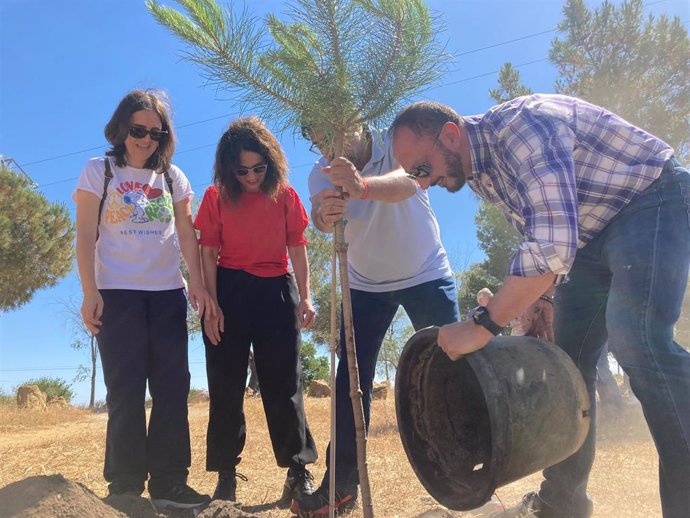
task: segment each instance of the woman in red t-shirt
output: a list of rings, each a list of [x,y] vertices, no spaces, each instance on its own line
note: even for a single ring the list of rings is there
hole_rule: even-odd
[[[210,405],[207,439],[207,470],[220,472],[213,498],[234,501],[236,497],[236,477],[247,479],[235,471],[247,437],[243,405],[250,344],[253,348],[261,394],[275,457],[279,466],[289,468],[281,502],[288,505],[292,499],[313,491],[311,475],[305,466],[317,459],[316,447],[306,421],[300,372],[300,329],[311,326],[315,314],[309,294],[309,270],[304,232],[309,220],[295,190],[288,184],[286,159],[278,141],[257,117],[245,117],[232,123],[219,142],[216,153],[213,185],[207,189],[194,224],[200,233],[202,268],[207,288],[221,310],[217,316],[206,314],[203,323]],[[288,256],[294,269],[294,279],[288,268]]]

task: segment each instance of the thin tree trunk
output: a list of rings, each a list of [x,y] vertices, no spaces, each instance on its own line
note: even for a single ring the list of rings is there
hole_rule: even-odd
[[[97,354],[98,350],[96,344],[95,335],[91,334],[90,344],[91,352],[92,365],[91,374],[91,386],[89,408],[93,409],[95,406],[95,390],[96,380],[97,358]]]
[[[335,244],[339,259],[342,298],[343,316],[350,386],[350,396],[352,403],[356,436],[357,458],[359,477],[362,495],[362,506],[364,518],[373,518],[373,507],[370,488],[366,455],[366,441],[367,441],[360,383],[353,324],[351,297],[350,292],[347,259],[347,250],[348,246],[344,238],[344,222],[338,222],[336,226],[336,235]]]
[[[331,354],[330,377],[331,394],[330,419],[331,430],[330,439],[330,452],[329,491],[329,518],[335,518],[335,475],[336,453],[336,355],[336,350],[338,346],[337,333],[337,268],[337,255],[335,246],[333,246],[331,266],[332,268],[331,287],[330,338],[330,350]]]
[[[345,240],[345,221],[341,220],[335,224],[333,244],[339,259],[342,298],[343,320],[347,356],[350,387],[350,396],[353,409],[356,438],[357,461],[362,500],[363,518],[374,518],[366,455],[366,431],[356,351],[348,270],[347,253],[348,245]],[[333,149],[335,157],[342,156],[344,147],[344,131],[336,136]]]

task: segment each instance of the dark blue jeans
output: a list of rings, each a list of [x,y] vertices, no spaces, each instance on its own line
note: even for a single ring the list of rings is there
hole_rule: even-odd
[[[660,491],[664,518],[687,518],[690,511],[690,354],[674,342],[674,325],[679,317],[687,281],[690,256],[690,176],[686,170],[678,167],[665,173],[618,214],[596,238],[578,252],[567,282],[558,287],[555,294],[555,341],[573,359],[583,375],[589,391],[591,407],[595,409],[596,365],[608,334],[609,348],[630,379],[631,388],[640,402],[659,455]],[[590,431],[582,448],[566,460],[544,471],[544,480],[539,495],[546,507],[539,517],[580,518],[591,516],[592,505],[586,490],[595,450],[596,420],[593,411]]]
[[[104,474],[111,492],[143,491],[144,483],[150,473],[149,492],[161,492],[173,485],[186,483],[191,459],[187,401],[190,384],[188,365],[187,302],[182,289],[160,291],[122,290],[100,290],[104,303],[101,331],[96,335],[100,352],[107,394],[108,417]],[[147,383],[153,403],[147,430],[145,400]]]
[[[428,282],[409,288],[388,292],[376,293],[351,289],[352,306],[356,351],[362,394],[362,401],[367,431],[369,427],[373,383],[378,355],[385,335],[398,309],[402,305],[416,330],[433,325],[442,325],[460,320],[455,282],[449,277]],[[343,323],[341,319],[340,347],[341,351],[336,378],[336,482],[339,488],[351,488],[358,483],[355,431],[352,405],[349,393],[349,375]],[[327,469],[322,484],[327,488],[329,474]],[[327,465],[330,457],[327,451]]]

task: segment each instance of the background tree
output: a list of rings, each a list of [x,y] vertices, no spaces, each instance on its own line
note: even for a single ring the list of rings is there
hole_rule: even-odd
[[[573,95],[605,107],[666,141],[673,146],[679,159],[686,162],[690,157],[690,43],[687,30],[679,18],[675,17],[644,15],[643,0],[625,0],[617,6],[607,0],[593,10],[588,9],[583,0],[566,0],[563,11],[564,17],[557,30],[565,34],[552,42],[549,58],[557,67],[560,77],[555,86],[557,92]]]
[[[506,62],[501,68],[499,72],[498,83],[498,88],[489,90],[489,95],[493,98],[496,103],[501,103],[506,102],[514,98],[531,94],[532,90],[521,83],[520,73],[510,62]]]
[[[307,247],[310,269],[310,280],[313,302],[317,314],[310,332],[311,339],[315,345],[328,347],[330,340],[331,288],[331,264],[333,249],[331,234],[322,233],[310,224],[306,233],[306,238],[309,243]],[[338,303],[337,312],[339,315],[341,297],[337,296]],[[339,327],[340,321],[338,317],[336,327],[339,337]]]
[[[33,182],[25,175],[19,174],[9,167],[5,160],[0,160],[0,312],[15,309],[28,302],[37,290],[54,285],[72,269],[74,229],[67,207],[58,203],[50,203],[42,194],[35,191]]]
[[[303,340],[300,352],[300,359],[302,370],[302,382],[305,389],[307,389],[315,379],[323,380],[327,380],[329,376],[329,366],[328,359],[324,356],[319,354],[316,346],[310,340]]]
[[[477,306],[476,292],[485,287],[495,293],[501,285],[506,274],[509,261],[516,250],[522,239],[519,233],[505,218],[502,212],[495,206],[489,203],[481,202],[475,217],[479,247],[486,254],[486,258],[483,262],[473,264],[460,274],[461,284],[458,296],[461,314],[465,316],[468,310]]]
[[[191,305],[188,300],[187,309],[187,323],[188,333],[190,337],[202,332],[201,331],[201,324],[199,314],[195,311]],[[187,266],[180,253],[180,269],[185,280],[189,283],[189,272]]]
[[[486,256],[484,261],[472,264],[459,274],[460,284],[458,295],[461,316],[464,317],[470,309],[477,306],[476,293],[483,288],[488,288],[495,293],[500,287],[507,272],[508,263],[515,252],[522,238],[512,224],[508,222],[499,208],[482,200],[475,216],[476,229],[479,246]],[[489,95],[498,103],[506,102],[516,97],[532,93],[531,89],[522,84],[519,71],[514,68],[511,63],[507,62],[502,66],[499,74],[497,88],[489,90]]]
[[[406,314],[402,308],[399,308],[395,315],[393,320],[386,333],[379,354],[377,362],[377,370],[378,374],[384,377],[389,384],[393,378],[394,379],[402,349],[409,338],[414,334],[414,330]]]
[[[93,409],[95,406],[95,399],[96,377],[98,361],[98,347],[95,335],[88,330],[83,321],[79,306],[72,301],[61,300],[59,302],[67,313],[72,324],[73,341],[70,345],[73,349],[80,350],[86,350],[88,354],[90,362],[90,366],[80,365],[77,373],[75,377],[75,381],[80,382],[90,378],[90,389],[89,408]]]

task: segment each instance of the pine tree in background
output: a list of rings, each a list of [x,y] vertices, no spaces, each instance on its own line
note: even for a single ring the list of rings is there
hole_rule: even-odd
[[[4,159],[0,164],[0,312],[13,310],[29,302],[37,290],[54,285],[72,269],[74,255],[72,244],[75,236],[74,227],[66,207],[58,203],[51,203],[40,193],[35,191],[35,186],[29,178],[12,170]]]
[[[311,224],[305,233],[305,237],[309,244],[307,248],[310,270],[310,281],[314,306],[318,315],[309,331],[315,345],[322,346],[328,346],[331,332],[330,319],[326,317],[331,314],[331,284],[330,280],[331,272],[331,262],[333,247],[331,235],[321,232]],[[336,318],[336,333],[339,337],[339,318]],[[340,307],[341,300],[338,296],[336,307]]]
[[[553,40],[549,56],[558,69],[560,77],[555,86],[557,92],[573,95],[604,107],[657,136],[673,146],[679,159],[686,163],[690,158],[690,40],[682,21],[677,17],[670,19],[663,14],[657,18],[643,13],[644,5],[642,0],[624,0],[619,6],[607,1],[594,10],[588,9],[583,0],[567,0],[563,9],[564,17],[557,29],[564,34],[563,38]]]
[[[525,86],[521,82],[520,73],[510,62],[506,62],[502,66],[499,72],[498,84],[498,88],[489,90],[489,95],[493,98],[496,103],[503,103],[517,97],[533,93],[531,89]]]
[[[477,291],[486,287],[495,293],[501,285],[506,274],[509,261],[523,239],[517,231],[505,218],[502,212],[494,205],[482,201],[475,217],[479,247],[485,253],[487,258],[483,262],[473,264],[460,274],[461,282],[458,298],[461,314],[465,314],[470,309],[477,306],[476,295]]]

